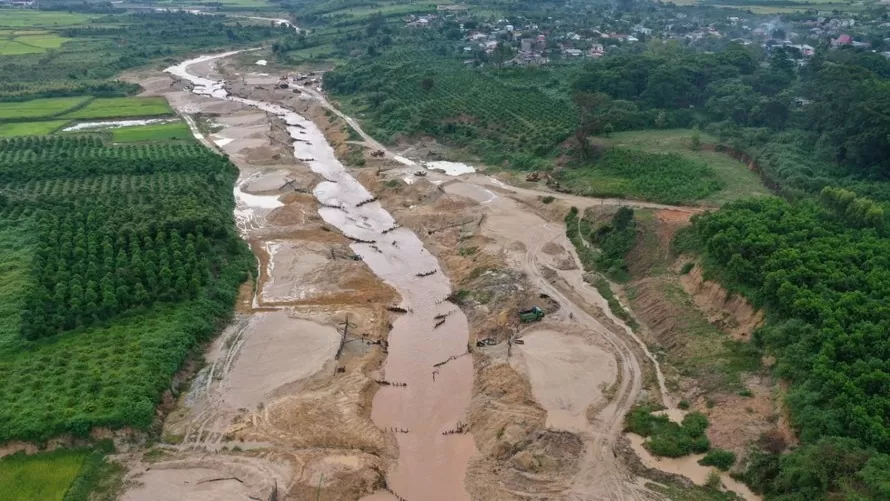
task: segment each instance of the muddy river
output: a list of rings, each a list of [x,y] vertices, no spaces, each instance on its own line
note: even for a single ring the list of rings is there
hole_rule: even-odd
[[[401,307],[408,311],[394,321],[388,340],[388,354],[379,378],[396,384],[383,387],[374,397],[372,419],[381,429],[394,432],[399,448],[398,464],[387,476],[388,487],[397,495],[407,499],[457,501],[470,499],[463,485],[467,464],[476,449],[470,434],[448,432],[461,427],[471,398],[473,370],[467,347],[469,333],[466,318],[459,308],[445,299],[451,294],[450,282],[440,268],[437,259],[429,253],[413,232],[397,226],[393,218],[347,170],[338,160],[323,134],[312,121],[278,105],[229,95],[224,82],[189,73],[191,66],[235,54],[230,52],[187,60],[165,71],[190,82],[196,94],[234,101],[274,114],[284,121],[293,140],[294,154],[324,179],[312,192],[323,206],[319,215],[353,241],[351,247],[368,265],[372,271],[396,289],[402,298]],[[380,492],[368,498],[377,500],[394,499],[391,494]],[[236,192],[241,204],[246,194]],[[239,225],[247,223],[239,212]]]

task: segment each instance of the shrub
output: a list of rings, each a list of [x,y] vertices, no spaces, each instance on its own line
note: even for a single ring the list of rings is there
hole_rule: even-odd
[[[706,456],[697,462],[700,464],[706,466],[713,466],[721,470],[726,471],[736,462],[736,456],[733,452],[721,449],[712,449],[705,455]]]
[[[689,273],[694,267],[695,266],[693,262],[688,262],[683,265],[680,271],[680,275],[685,275]]]
[[[686,410],[690,408],[690,404],[688,401],[688,400],[683,399],[678,403],[678,407],[681,409]]]
[[[555,197],[553,196],[548,195],[546,196],[541,197],[541,202],[545,204],[549,204],[553,202],[555,199]]]

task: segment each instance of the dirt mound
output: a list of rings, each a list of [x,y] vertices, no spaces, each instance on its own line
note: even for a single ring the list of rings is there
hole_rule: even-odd
[[[565,248],[553,241],[545,243],[541,250],[541,251],[547,254],[552,256],[559,255],[566,253]]]
[[[734,340],[749,341],[754,330],[762,324],[764,319],[762,310],[757,310],[745,299],[737,294],[730,294],[717,283],[703,278],[701,265],[697,265],[689,273],[681,276],[680,280],[684,289],[693,299],[697,307],[708,316],[708,321],[730,335]]]
[[[327,451],[317,451],[313,454],[300,454],[298,458],[300,465],[301,476],[282,499],[306,500],[315,499],[348,500],[360,499],[364,495],[379,489],[383,486],[383,476],[381,463],[376,456],[346,451],[341,455],[332,455]]]

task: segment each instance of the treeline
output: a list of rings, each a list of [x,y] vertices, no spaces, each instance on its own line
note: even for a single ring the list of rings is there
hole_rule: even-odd
[[[582,111],[582,115],[596,118],[585,121],[587,134],[601,134],[607,125],[614,130],[698,125],[756,159],[768,181],[790,196],[816,192],[833,183],[862,191],[863,184],[870,184],[869,195],[890,201],[890,190],[884,180],[890,173],[890,97],[890,60],[878,54],[846,48],[833,50],[821,45],[800,69],[795,61],[804,59],[797,49],[774,47],[768,50],[732,44],[717,53],[700,53],[669,43],[659,43],[606,57],[586,65],[573,85],[575,94],[604,96]]]
[[[692,227],[677,238],[679,250],[695,250],[704,256],[705,270],[729,288],[741,293],[768,312],[768,324],[755,332],[754,341],[776,358],[775,374],[793,383],[786,399],[792,423],[803,445],[787,455],[780,455],[782,445],[754,455],[744,476],[752,487],[774,499],[890,499],[890,369],[890,307],[890,235],[881,206],[848,190],[828,188],[817,199],[807,199],[792,203],[771,197],[735,202],[714,213],[694,217]]]

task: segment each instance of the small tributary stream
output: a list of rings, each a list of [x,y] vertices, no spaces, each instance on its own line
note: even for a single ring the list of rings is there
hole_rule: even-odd
[[[476,449],[471,434],[445,433],[460,426],[470,402],[473,376],[472,360],[467,354],[469,333],[466,317],[457,307],[445,299],[451,292],[449,281],[439,266],[437,259],[426,250],[418,237],[408,229],[398,227],[390,214],[377,202],[367,202],[373,197],[343,166],[322,133],[312,121],[278,105],[229,95],[224,82],[188,73],[191,66],[236,54],[229,52],[195,58],[171,67],[165,71],[192,83],[195,94],[238,102],[271,113],[284,121],[292,138],[295,158],[313,159],[304,163],[327,180],[314,187],[313,194],[323,206],[318,210],[321,217],[355,242],[350,246],[368,265],[373,272],[395,288],[402,297],[402,305],[408,312],[394,321],[388,340],[388,354],[382,370],[384,380],[407,385],[381,387],[373,400],[372,419],[383,430],[393,430],[399,446],[398,464],[387,476],[388,487],[397,495],[409,501],[459,501],[470,499],[463,485],[467,464]],[[373,499],[391,499],[391,494],[379,493]]]

